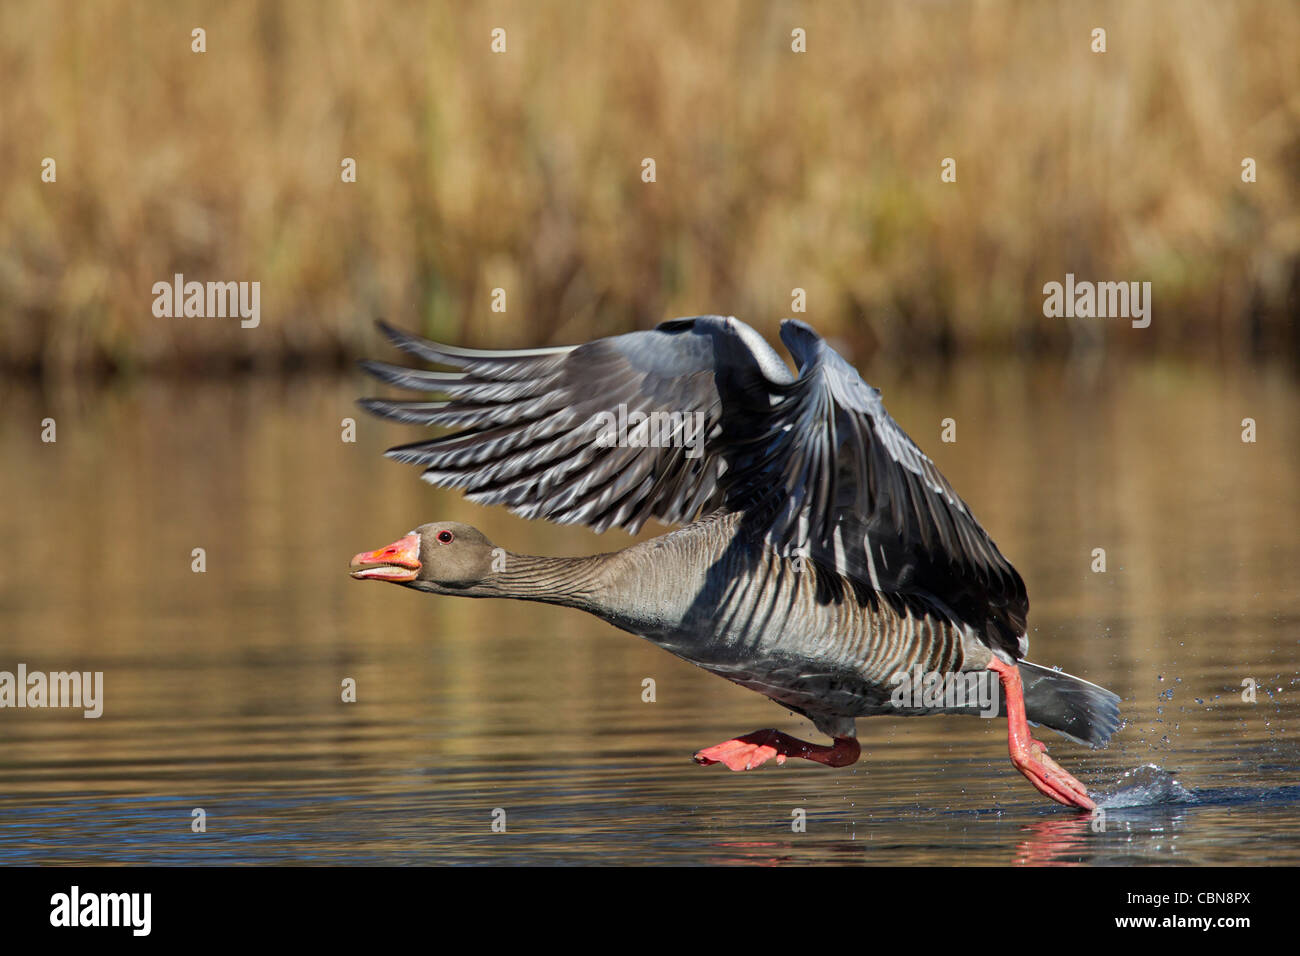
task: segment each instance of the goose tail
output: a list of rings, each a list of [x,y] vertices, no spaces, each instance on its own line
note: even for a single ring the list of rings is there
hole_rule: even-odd
[[[1024,689],[1024,697],[1027,720],[1047,727],[1076,742],[1095,747],[1105,746],[1120,723],[1119,697],[1111,691],[1064,672],[1021,660],[1018,664]]]

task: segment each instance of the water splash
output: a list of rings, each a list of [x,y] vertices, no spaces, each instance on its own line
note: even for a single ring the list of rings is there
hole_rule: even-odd
[[[1122,774],[1115,789],[1101,795],[1097,805],[1103,809],[1109,809],[1195,803],[1196,795],[1178,782],[1173,773],[1166,771],[1154,764],[1146,764]]]

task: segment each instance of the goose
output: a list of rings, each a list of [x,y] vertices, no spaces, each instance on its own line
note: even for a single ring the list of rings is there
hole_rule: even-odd
[[[364,360],[359,364],[376,379],[436,400],[361,399],[363,409],[386,420],[451,429],[441,436],[391,448],[387,457],[423,467],[422,479],[484,504],[501,504],[525,518],[637,533],[649,518],[676,529],[614,552],[573,558],[510,553],[469,525],[451,521],[424,523],[384,548],[354,555],[350,575],[440,595],[534,601],[580,609],[807,718],[832,744],[811,743],[774,729],[759,730],[698,751],[693,759],[739,771],[796,758],[833,767],[849,766],[861,756],[855,719],[875,715],[976,714],[1006,717],[1011,763],[1044,795],[1068,807],[1095,809],[1085,786],[1049,756],[1028,725],[1043,725],[1080,744],[1103,747],[1119,724],[1118,695],[1079,678],[1028,661],[1026,585],[937,468],[885,410],[880,393],[806,323],[787,318],[779,329],[797,372],[754,329],[733,317],[706,314],[573,346],[491,352],[438,344],[379,322],[379,330],[400,350],[442,371]]]

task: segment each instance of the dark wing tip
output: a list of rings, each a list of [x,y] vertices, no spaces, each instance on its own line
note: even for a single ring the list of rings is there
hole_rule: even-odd
[[[356,362],[358,367],[372,377],[385,381],[392,381],[388,374],[393,367],[389,363],[385,363],[374,359],[360,359]]]
[[[374,323],[375,328],[391,343],[401,349],[401,343],[406,333],[392,325],[382,318],[377,318]]]
[[[391,417],[384,413],[392,403],[381,399],[369,397],[356,399],[356,404],[369,413],[378,417]]]
[[[788,318],[781,321],[779,332],[780,337],[795,360],[801,371],[814,364],[819,358],[824,340],[810,324],[798,319]]]

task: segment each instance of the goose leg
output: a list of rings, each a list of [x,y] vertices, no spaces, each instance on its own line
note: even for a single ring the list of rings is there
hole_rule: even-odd
[[[987,668],[998,674],[1005,693],[1008,723],[1009,750],[1012,763],[1041,793],[1065,805],[1091,810],[1097,807],[1088,795],[1085,786],[1047,755],[1047,747],[1030,735],[1025,709],[1020,671],[1016,665],[1006,663],[995,656]]]
[[[777,765],[784,764],[788,757],[796,757],[821,763],[831,767],[847,766],[857,761],[860,755],[860,746],[855,737],[836,737],[834,745],[829,747],[806,742],[774,729],[765,729],[732,739],[697,752],[693,759],[702,766],[721,762],[734,772],[753,769],[775,757]]]

